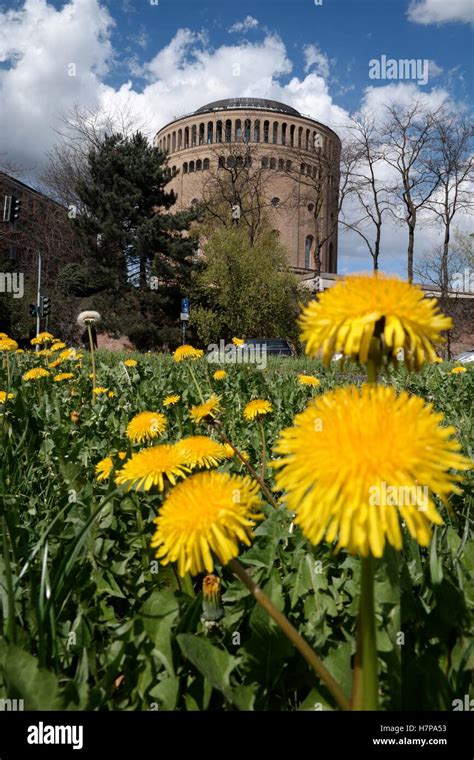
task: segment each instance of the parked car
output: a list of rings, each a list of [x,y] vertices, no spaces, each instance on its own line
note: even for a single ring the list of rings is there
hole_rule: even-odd
[[[474,348],[473,350],[469,350],[462,353],[455,357],[455,361],[462,363],[469,363],[474,362]]]
[[[295,356],[296,352],[295,350],[288,341],[281,339],[263,339],[249,338],[240,348],[248,351],[252,351],[252,347],[257,348],[259,350],[266,349],[267,356],[290,357]]]

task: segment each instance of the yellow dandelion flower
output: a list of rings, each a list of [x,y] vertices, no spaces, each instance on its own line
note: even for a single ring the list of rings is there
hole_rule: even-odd
[[[261,399],[255,399],[246,404],[243,414],[244,418],[248,421],[251,421],[258,417],[258,416],[267,414],[272,412],[272,407],[269,401]]]
[[[0,340],[9,339],[9,338],[8,334],[4,333],[5,332],[0,332]]]
[[[306,344],[306,354],[313,356],[322,351],[324,363],[328,364],[334,354],[341,352],[345,355],[364,363],[368,361],[372,338],[380,335],[389,360],[394,360],[402,348],[405,353],[405,361],[409,368],[419,369],[426,361],[434,361],[437,356],[431,343],[442,341],[441,332],[452,327],[452,320],[439,312],[436,299],[426,299],[421,288],[393,277],[378,275],[350,276],[321,294],[318,300],[310,302],[305,308],[300,319],[301,337]]]
[[[54,340],[54,336],[48,332],[41,332],[34,338],[30,340],[31,345],[42,345],[46,343],[50,343]]]
[[[435,412],[419,398],[404,392],[397,397],[393,387],[365,385],[361,388],[343,387],[317,397],[304,412],[295,417],[294,426],[282,432],[275,449],[282,458],[271,464],[279,470],[276,476],[276,488],[284,492],[287,508],[296,513],[295,521],[314,545],[325,539],[329,542],[338,539],[338,548],[347,547],[350,552],[382,557],[386,540],[397,549],[402,549],[400,517],[420,545],[428,546],[431,535],[431,525],[443,522],[430,495],[435,492],[444,501],[451,492],[461,492],[456,483],[459,479],[450,469],[466,470],[469,466],[468,460],[459,454],[460,444],[451,438],[456,428],[442,426],[443,415]]]
[[[191,407],[189,414],[190,418],[196,423],[206,421],[206,418],[215,418],[220,409],[220,403],[219,399],[216,395],[212,395],[206,402]]]
[[[123,361],[124,365],[128,367],[136,367],[138,363],[136,360],[132,359],[128,359]]]
[[[4,391],[0,391],[0,404],[4,405],[5,403],[8,399],[12,399],[14,398],[14,394],[9,392],[10,393],[8,393]]]
[[[53,377],[54,382],[64,382],[62,381],[73,379],[74,377],[73,373],[59,373]]]
[[[7,337],[0,340],[0,352],[10,352],[18,350],[18,345],[16,341]]]
[[[245,341],[244,340],[237,337],[233,337],[232,339],[232,343],[237,347],[244,345]]]
[[[102,395],[107,393],[108,392],[108,388],[98,386],[93,388],[93,393],[96,395]]]
[[[209,468],[218,466],[220,462],[227,458],[227,452],[224,446],[220,443],[206,436],[189,436],[180,440],[176,445],[185,452],[188,458],[187,463],[191,468],[198,467],[205,467]]]
[[[33,368],[25,373],[22,378],[25,381],[37,380],[45,377],[50,376],[51,373],[47,370],[42,368]]]
[[[168,406],[172,406],[179,402],[179,401],[181,397],[179,394],[171,394],[167,396],[166,396],[163,401],[163,406],[168,407]]]
[[[115,398],[117,394],[116,393],[115,391],[109,391],[107,395],[108,395],[108,398]]]
[[[24,352],[24,350],[22,349],[16,349],[15,352],[17,354],[23,354]]]
[[[457,366],[450,371],[450,374],[458,374],[467,372],[467,368],[462,366]]]
[[[443,358],[439,356],[436,356],[433,361],[435,363],[443,363]]]
[[[227,373],[226,371],[221,369],[222,370],[216,370],[213,375],[213,379],[217,381],[222,381],[227,377]]]
[[[127,455],[127,453],[123,451],[119,451],[118,454],[119,459],[123,461],[124,460],[126,459]]]
[[[231,445],[228,443],[224,443],[223,446],[226,453],[226,457],[227,459],[231,459],[235,456],[235,452]]]
[[[305,386],[311,386],[315,387],[320,385],[320,380],[316,377],[312,375],[302,374],[304,373],[298,373],[297,377],[299,384]]]
[[[50,362],[48,363],[48,367],[53,369],[57,367],[61,364],[61,360],[59,359],[57,359],[52,362]]]
[[[76,351],[75,349],[65,349],[58,355],[57,362],[60,363],[64,361],[79,359],[80,355]]]
[[[103,459],[97,464],[95,468],[96,476],[97,481],[101,481],[106,480],[109,478],[113,468],[113,459],[109,456]]]
[[[44,349],[41,349],[41,350],[37,352],[37,356],[46,356],[46,357],[50,356],[51,352],[52,351],[48,348]]]
[[[165,478],[174,485],[178,478],[186,476],[191,471],[186,464],[187,457],[185,452],[174,445],[165,444],[149,448],[139,452],[132,456],[118,473],[116,479],[117,485],[126,485],[128,491],[132,488],[148,490],[155,485],[163,492],[165,484]]]
[[[164,432],[167,423],[166,418],[162,413],[145,411],[138,414],[131,420],[127,427],[126,433],[128,438],[135,443],[141,443],[148,440],[151,440],[159,436]]]
[[[197,349],[190,345],[183,345],[178,347],[175,351],[173,355],[174,361],[179,362],[189,359],[194,360],[201,358],[204,354],[203,350]]]
[[[59,340],[55,340],[52,345],[50,350],[52,351],[50,352],[55,352],[66,348],[66,343],[63,342]]]
[[[239,542],[250,545],[256,520],[261,519],[258,485],[249,478],[218,472],[204,472],[192,476],[173,488],[165,500],[158,516],[154,521],[157,527],[150,546],[156,550],[156,556],[162,563],[177,562],[178,573],[183,576],[188,572],[194,575],[204,571],[212,572],[214,568],[214,554],[223,566],[239,554]]]

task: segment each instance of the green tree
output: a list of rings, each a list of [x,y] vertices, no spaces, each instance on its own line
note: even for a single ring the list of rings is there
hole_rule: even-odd
[[[263,231],[254,243],[250,242],[247,230],[239,225],[231,229],[219,229],[212,234],[204,245],[204,266],[196,276],[193,297],[199,304],[192,309],[191,324],[202,343],[213,342],[222,338],[227,340],[234,336],[244,337],[281,338],[293,339],[297,336],[296,317],[298,310],[298,299],[304,297],[299,292],[296,277],[288,270],[287,252],[270,229]]]
[[[76,190],[81,203],[81,210],[75,222],[79,236],[88,240],[89,255],[81,272],[76,272],[73,289],[79,285],[83,296],[90,295],[96,307],[103,303],[105,326],[116,331],[123,331],[142,348],[152,348],[160,342],[160,328],[168,327],[179,315],[179,299],[187,284],[194,265],[195,242],[193,237],[187,235],[194,214],[193,210],[175,213],[169,211],[177,199],[175,194],[165,188],[172,177],[165,154],[149,144],[143,134],[138,132],[130,136],[115,134],[105,136],[101,143],[89,150],[86,176],[78,184]],[[150,290],[151,277],[156,278],[157,290]]]

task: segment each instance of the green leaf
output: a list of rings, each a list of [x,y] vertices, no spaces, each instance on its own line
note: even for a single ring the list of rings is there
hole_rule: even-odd
[[[177,638],[178,643],[184,656],[192,663],[212,686],[221,692],[231,701],[233,701],[233,696],[230,681],[230,675],[239,663],[239,659],[216,647],[206,640],[198,637],[192,634],[180,634]]]
[[[39,710],[43,711],[60,710],[64,708],[64,701],[59,689],[58,683],[55,675],[45,669],[40,669],[36,658],[15,646],[10,646],[4,662],[4,676],[7,686],[8,695],[12,698],[25,699],[25,710],[35,711]]]

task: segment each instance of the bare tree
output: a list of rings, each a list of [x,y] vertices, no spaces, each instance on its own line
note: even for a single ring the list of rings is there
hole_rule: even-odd
[[[439,173],[433,170],[433,160],[436,149],[435,131],[440,109],[434,111],[427,109],[419,100],[407,107],[402,107],[396,104],[386,105],[387,119],[384,125],[382,137],[386,145],[385,161],[398,172],[401,181],[392,187],[393,195],[401,202],[403,210],[401,214],[408,228],[407,267],[408,281],[413,282],[413,272],[415,232],[420,210],[425,209],[440,183]],[[392,212],[398,218],[397,209]]]
[[[364,241],[372,258],[374,271],[378,271],[381,246],[382,228],[384,217],[390,209],[390,193],[386,183],[380,176],[385,158],[385,149],[374,120],[368,117],[358,117],[352,116],[349,128],[350,137],[343,148],[341,164],[341,192],[354,200],[355,218],[350,220],[341,216],[340,223],[357,233]]]
[[[450,281],[450,244],[453,221],[459,210],[473,209],[474,204],[472,189],[474,161],[473,127],[463,116],[441,112],[437,115],[434,125],[436,143],[434,156],[429,162],[428,168],[437,178],[437,191],[431,196],[428,206],[443,227],[443,238],[440,285],[443,295],[447,294]]]

